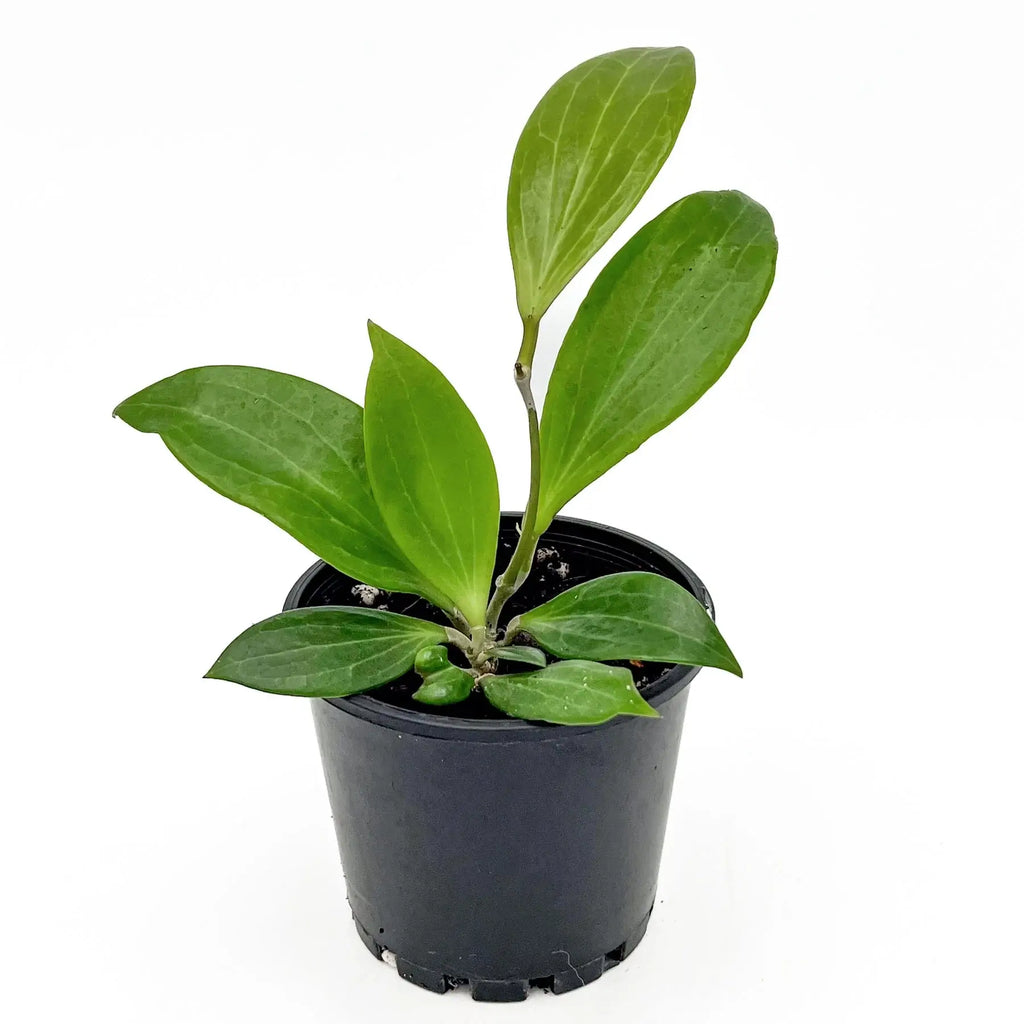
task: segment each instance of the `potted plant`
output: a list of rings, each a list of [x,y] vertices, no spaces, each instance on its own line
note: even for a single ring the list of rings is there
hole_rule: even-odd
[[[739,191],[701,192],[677,201],[639,230],[602,269],[564,336],[540,417],[530,380],[542,317],[560,292],[631,212],[667,158],[687,112],[694,86],[693,56],[680,47],[625,49],[588,60],[559,79],[533,111],[515,149],[508,192],[508,230],[523,337],[513,374],[525,405],[531,456],[531,486],[523,514],[499,513],[496,471],[477,421],[439,369],[382,327],[368,324],[373,355],[363,408],[324,387],[287,374],[239,365],[187,369],[124,400],[114,413],[139,430],[157,433],[186,468],[218,492],[265,515],[321,558],[293,587],[283,611],[245,630],[219,657],[207,675],[275,693],[311,698],[353,915],[361,938],[375,955],[393,957],[403,977],[438,992],[468,982],[476,999],[520,1000],[532,985],[563,992],[593,980],[630,953],[642,937],[652,905],[688,685],[701,665],[741,672],[714,622],[710,597],[693,572],[666,551],[618,530],[557,516],[567,501],[692,405],[718,379],[743,343],[770,289],[778,249],[768,212]]]

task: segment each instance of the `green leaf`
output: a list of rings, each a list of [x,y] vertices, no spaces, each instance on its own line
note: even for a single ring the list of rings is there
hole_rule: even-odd
[[[442,706],[461,702],[469,696],[473,686],[473,677],[469,672],[454,666],[449,667],[428,675],[421,686],[413,694],[413,699],[429,705]]]
[[[559,662],[535,672],[512,675],[482,677],[485,695],[492,704],[508,714],[518,718],[568,725],[586,725],[602,723],[619,714],[659,717],[658,712],[643,699],[637,690],[627,669],[600,664],[595,662],[574,660]]]
[[[420,354],[373,323],[368,324],[374,353],[366,390],[365,434],[367,467],[374,494],[388,528],[405,555],[433,585],[450,596],[472,625],[482,625],[496,556],[499,510],[497,478],[491,454],[475,418],[443,374]]]
[[[309,697],[342,697],[384,685],[408,671],[417,652],[426,644],[438,643],[447,637],[444,627],[399,614],[367,608],[324,607],[293,610],[278,614],[247,629],[226,648],[206,676],[226,680],[268,692]]]
[[[559,79],[532,113],[517,144],[510,176],[507,206],[508,231],[521,316],[539,319],[560,291],[607,240],[637,204],[670,153],[688,111],[696,79],[692,54],[682,47],[625,49],[589,59]]]
[[[703,605],[683,587],[664,576],[643,572],[625,572],[605,576],[573,587],[546,603],[518,617],[509,624],[510,631],[523,627],[548,651],[558,657],[592,659],[598,661],[629,659],[717,667],[741,676],[741,668]]]
[[[414,660],[415,671],[425,679],[429,676],[446,668],[450,667],[449,657],[447,648],[439,644],[424,648],[417,653]]]
[[[507,645],[494,648],[490,656],[498,660],[525,663],[544,668],[547,664],[547,659],[543,652],[535,647],[516,645]]]
[[[362,409],[347,399],[305,379],[258,368],[239,366],[212,366],[189,369],[154,384],[119,404],[114,413],[139,431],[158,433],[175,457],[198,478],[221,494],[264,515],[334,567],[358,579],[381,588],[421,594],[437,601],[437,596],[396,545],[381,518],[369,484],[363,452]]]
[[[694,404],[725,370],[744,341],[767,296],[774,274],[777,245],[769,213],[741,192],[701,192],[677,202],[640,230],[614,257],[598,277],[568,330],[551,375],[541,425],[541,493],[537,530],[544,530],[562,505]]]

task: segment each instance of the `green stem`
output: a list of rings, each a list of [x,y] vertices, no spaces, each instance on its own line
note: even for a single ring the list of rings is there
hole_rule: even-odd
[[[441,604],[437,606],[443,609],[446,615],[456,628],[468,638],[472,632],[472,627],[467,619],[457,607],[452,607],[446,604]]]
[[[465,632],[458,628],[445,627],[448,642],[452,643],[465,653],[469,653],[472,649],[472,640]]]
[[[520,529],[519,540],[505,570],[497,580],[495,590],[487,609],[486,622],[489,635],[496,636],[498,620],[506,602],[519,588],[529,575],[539,538],[536,529],[540,482],[540,444],[539,421],[531,384],[532,362],[538,339],[539,319],[527,315],[523,320],[523,337],[514,370],[516,383],[525,404],[528,420],[531,462],[530,490]]]

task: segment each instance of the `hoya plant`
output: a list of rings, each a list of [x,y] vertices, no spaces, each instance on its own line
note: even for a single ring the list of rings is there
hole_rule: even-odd
[[[740,675],[739,665],[703,605],[679,584],[653,573],[623,572],[584,582],[507,621],[506,604],[528,578],[542,534],[569,500],[695,403],[722,374],[745,340],[772,284],[778,244],[766,209],[739,191],[702,191],[678,200],[641,228],[601,270],[561,342],[540,416],[530,372],[544,315],[561,291],[631,213],[666,160],[690,106],[695,81],[694,58],[684,47],[624,49],[590,59],[560,78],[532,112],[515,148],[508,189],[507,224],[522,337],[513,375],[525,405],[531,460],[530,487],[513,554],[495,579],[500,500],[495,465],[478,422],[443,373],[420,353],[375,323],[368,324],[373,356],[362,407],[325,387],[285,373],[240,365],[190,368],[148,387],[119,404],[114,414],[141,431],[157,433],[184,467],[219,493],[264,515],[340,572],[377,589],[420,596],[443,612],[448,625],[370,607],[313,607],[279,613],[245,630],[219,657],[207,675],[278,694],[334,699],[378,688],[415,669],[423,681],[414,696],[426,705],[452,705],[477,691],[510,716],[568,725],[601,723],[619,714],[657,716],[636,688],[630,669],[606,664],[631,660],[718,667]]]

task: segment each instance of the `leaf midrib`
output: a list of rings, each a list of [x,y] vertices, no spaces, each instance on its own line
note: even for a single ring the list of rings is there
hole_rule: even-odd
[[[426,463],[430,470],[436,491],[441,498],[440,503],[443,507],[450,537],[454,540],[452,547],[456,551],[460,568],[466,572],[459,543],[460,539],[454,528],[446,499],[448,493],[441,487],[433,457],[434,452],[424,442],[421,423],[409,384],[404,375],[399,360],[389,356],[390,365],[401,387],[408,408],[415,423],[415,436],[420,455],[417,461],[421,464]],[[402,465],[392,444],[392,432],[384,431],[384,440],[394,477],[399,483],[409,508],[417,508],[418,504],[408,487]],[[451,551],[446,552],[440,546],[433,530],[425,530],[421,536],[426,538],[437,557],[443,573],[451,569]]]
[[[644,105],[654,93],[656,88],[671,65],[666,62],[660,70],[619,130],[614,140],[605,146],[604,156],[597,168],[588,170],[590,181],[596,181],[607,165],[619,141],[643,110]],[[580,240],[575,247],[566,247],[560,255],[564,261],[570,252],[590,249],[594,239],[600,236],[607,221],[606,213],[615,199],[619,199],[618,208],[622,210],[623,204],[620,197],[621,189],[616,189],[590,216],[590,240],[580,236]],[[628,177],[638,160],[653,147],[664,148],[660,143],[665,114],[659,118],[658,131],[653,133],[647,144],[634,155],[629,174],[623,176]],[[615,96],[628,77],[628,73],[640,62],[641,57],[629,67],[610,97],[601,115],[602,122]],[[577,170],[572,192],[563,209],[564,214],[568,212],[575,198],[576,188],[580,175]],[[600,128],[600,122],[591,137],[591,144],[588,148],[586,160],[589,161],[593,151],[593,143]],[[582,204],[573,210],[569,226],[575,225],[582,208]],[[636,199],[631,208],[635,208],[642,195]],[[560,219],[558,230],[562,229],[563,223]]]
[[[546,222],[545,237],[545,246],[547,257],[538,275],[541,281],[546,279],[554,262],[556,246],[551,243],[553,239],[557,242],[566,217],[575,199],[577,188],[584,165],[588,164],[594,149],[594,142],[614,99],[628,78],[630,73],[644,58],[646,52],[641,52],[631,64],[623,65],[619,78],[611,92],[602,106],[596,124],[591,132],[585,153],[577,162],[570,194],[564,203],[553,233],[549,229],[550,224]],[[553,196],[554,172],[556,164],[558,140],[562,135],[560,127],[552,160],[552,172],[548,190],[550,210],[550,201]],[[561,124],[563,125],[569,109],[578,92],[578,87],[587,79],[585,75],[577,85],[570,100],[565,106]],[[564,253],[558,252],[559,257],[564,259]],[[629,119],[630,123],[636,112]],[[594,69],[599,66],[595,62]]]
[[[255,661],[270,663],[279,658],[294,658],[297,651],[303,651],[312,656],[331,649],[355,645],[363,647],[377,646],[373,653],[364,657],[338,665],[329,666],[315,671],[294,673],[293,678],[312,677],[332,673],[349,673],[368,662],[376,660],[393,652],[404,646],[409,646],[419,641],[420,637],[411,634],[395,638],[371,638],[354,639],[321,644],[301,644],[295,647],[257,654],[231,660],[224,665],[225,669],[236,668]]]

